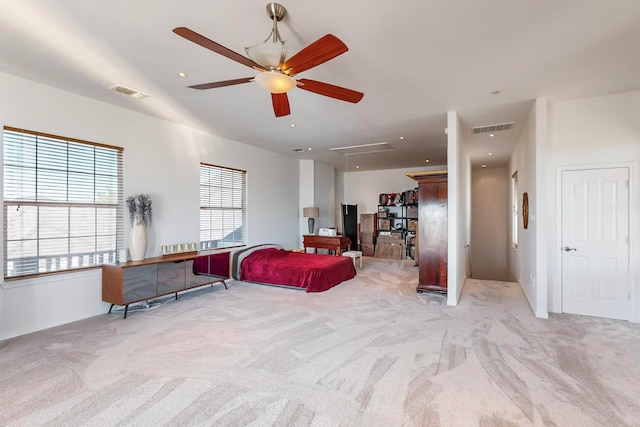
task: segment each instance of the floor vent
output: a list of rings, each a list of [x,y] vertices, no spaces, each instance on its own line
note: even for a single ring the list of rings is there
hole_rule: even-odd
[[[132,97],[136,99],[140,99],[148,97],[149,95],[143,93],[129,88],[122,85],[115,85],[109,88],[109,89],[122,94]]]
[[[500,131],[509,130],[513,129],[515,125],[515,122],[511,122],[507,123],[497,124],[481,126],[471,128],[472,133],[475,134]]]

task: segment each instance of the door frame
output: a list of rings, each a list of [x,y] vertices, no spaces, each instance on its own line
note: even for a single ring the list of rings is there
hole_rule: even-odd
[[[556,174],[556,236],[554,248],[555,254],[554,258],[556,266],[554,274],[558,285],[554,287],[553,293],[556,300],[560,303],[555,306],[558,313],[562,313],[563,304],[562,299],[563,284],[562,279],[562,201],[563,193],[562,188],[563,184],[562,177],[563,172],[568,171],[575,171],[597,169],[628,168],[629,177],[629,221],[628,278],[630,298],[630,313],[628,321],[640,323],[640,315],[638,303],[638,287],[640,283],[636,283],[633,277],[638,276],[640,282],[640,272],[635,272],[640,268],[636,266],[635,257],[634,238],[636,234],[633,218],[633,207],[636,203],[634,192],[634,172],[635,162],[618,162],[614,163],[608,162],[606,163],[585,164],[562,166],[557,167]]]

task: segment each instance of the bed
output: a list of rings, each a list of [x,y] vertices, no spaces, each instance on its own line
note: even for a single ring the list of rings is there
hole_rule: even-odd
[[[307,292],[320,292],[325,291],[356,276],[356,271],[351,258],[347,257],[294,252],[285,250],[278,245],[257,245],[234,253],[232,261],[232,277],[237,280],[303,289]]]

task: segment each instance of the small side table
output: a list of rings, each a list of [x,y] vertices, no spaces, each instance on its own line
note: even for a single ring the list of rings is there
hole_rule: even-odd
[[[362,268],[362,252],[360,251],[344,251],[346,252],[342,252],[342,256],[346,256],[351,257],[353,261],[354,267],[356,266],[356,260],[360,259],[359,260],[359,267]]]

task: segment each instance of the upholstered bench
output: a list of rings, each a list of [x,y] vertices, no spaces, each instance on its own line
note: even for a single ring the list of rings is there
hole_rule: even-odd
[[[348,251],[342,252],[342,256],[347,256],[352,258],[354,266],[356,266],[356,260],[360,259],[359,260],[359,267],[362,268],[362,252],[360,251],[353,251],[352,250]]]

